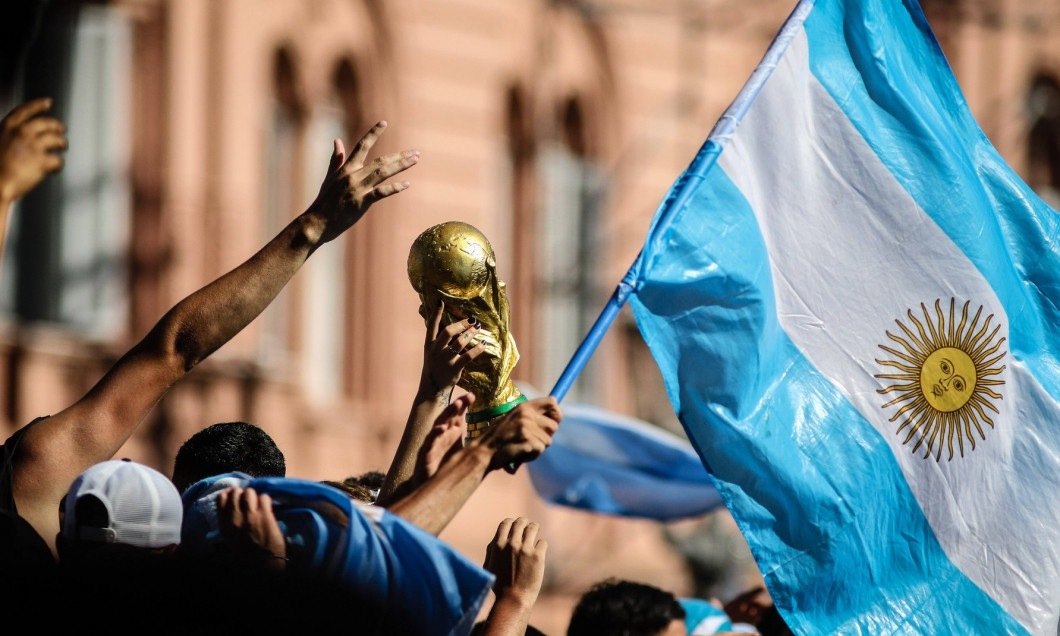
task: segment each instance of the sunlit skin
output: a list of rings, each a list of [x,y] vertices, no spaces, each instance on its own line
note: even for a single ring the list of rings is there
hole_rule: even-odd
[[[922,303],[923,323],[909,309],[907,316],[915,328],[911,329],[900,321],[895,321],[905,336],[886,333],[888,338],[899,345],[901,349],[880,345],[882,349],[897,359],[876,360],[877,364],[895,369],[895,373],[875,375],[879,379],[895,381],[891,385],[877,391],[881,394],[898,394],[882,407],[900,406],[889,421],[902,421],[895,433],[904,434],[903,445],[917,438],[911,450],[915,452],[925,445],[925,459],[935,453],[936,462],[941,459],[943,448],[947,447],[949,461],[954,458],[954,440],[960,456],[964,457],[964,442],[969,442],[971,451],[976,447],[976,433],[981,441],[986,439],[981,423],[995,426],[987,411],[1000,412],[993,402],[1003,399],[992,387],[1003,385],[1005,381],[996,379],[1007,367],[996,365],[1008,354],[1000,349],[1006,338],[996,338],[1001,325],[991,327],[992,314],[979,326],[982,306],[969,321],[969,302],[965,302],[958,321],[955,314],[956,300],[951,298],[948,314],[943,312],[940,301],[936,299],[934,317]]]

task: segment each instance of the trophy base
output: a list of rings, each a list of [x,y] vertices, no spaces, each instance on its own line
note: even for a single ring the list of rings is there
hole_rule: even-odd
[[[464,442],[467,442],[480,436],[489,428],[494,420],[512,410],[520,403],[527,401],[527,397],[521,394],[518,398],[504,404],[479,411],[471,412],[467,413],[466,417],[467,425],[467,435]]]
[[[512,410],[519,404],[528,400],[525,395],[521,395],[513,401],[501,405],[480,411],[468,413],[466,417],[467,425],[467,435],[465,439],[465,444],[469,443],[474,439],[483,435],[496,419]],[[504,467],[509,474],[514,474],[518,466],[515,462]]]

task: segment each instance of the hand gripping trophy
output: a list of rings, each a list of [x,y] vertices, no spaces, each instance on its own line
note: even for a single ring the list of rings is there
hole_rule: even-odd
[[[431,310],[444,301],[444,325],[474,316],[479,322],[478,339],[484,342],[485,350],[465,368],[458,385],[473,394],[477,398],[466,416],[469,440],[480,436],[494,419],[506,413],[526,399],[511,380],[511,373],[520,357],[509,329],[509,309],[504,282],[497,277],[495,255],[487,238],[476,228],[466,223],[454,221],[440,224],[425,230],[413,243],[408,260],[408,276],[421,301],[420,313],[427,321]]]

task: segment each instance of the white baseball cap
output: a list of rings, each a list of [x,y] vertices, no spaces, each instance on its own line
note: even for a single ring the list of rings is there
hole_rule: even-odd
[[[180,494],[170,479],[153,468],[127,460],[112,460],[99,463],[85,470],[71,485],[64,502],[65,515],[61,533],[67,539],[130,545],[147,548],[159,548],[180,543],[180,533],[183,516],[183,508]],[[95,497],[106,510],[106,522],[102,527],[97,523],[86,524],[85,520],[77,518],[77,503],[85,497]]]

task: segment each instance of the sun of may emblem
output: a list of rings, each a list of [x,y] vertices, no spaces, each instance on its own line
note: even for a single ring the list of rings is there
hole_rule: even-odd
[[[965,302],[958,321],[955,317],[955,299],[950,299],[948,315],[944,313],[939,299],[935,301],[935,319],[922,303],[923,322],[916,317],[911,309],[907,313],[911,326],[895,320],[902,334],[885,333],[898,346],[878,346],[895,358],[875,361],[895,372],[876,374],[876,378],[894,382],[878,393],[896,395],[881,408],[899,407],[891,418],[891,422],[901,421],[896,433],[900,435],[905,432],[904,445],[915,439],[913,453],[925,445],[925,459],[934,451],[936,462],[941,459],[944,446],[948,448],[948,460],[954,459],[954,441],[962,458],[966,439],[975,450],[976,436],[985,441],[982,423],[995,426],[987,411],[1000,412],[992,402],[1003,399],[999,391],[1004,381],[997,378],[1006,368],[998,364],[1007,354],[1000,349],[1006,338],[996,338],[1001,325],[990,326],[994,317],[991,313],[980,326],[982,306],[969,318],[969,302]]]

